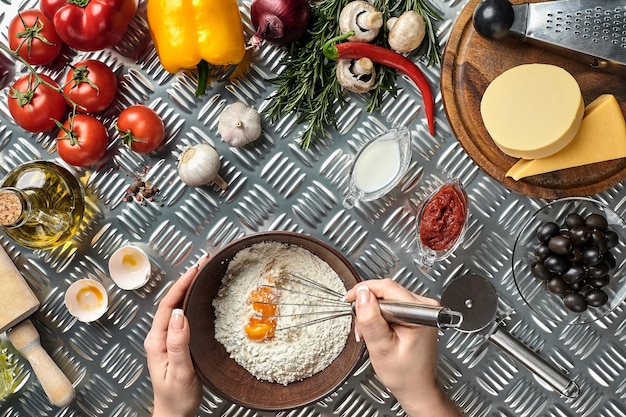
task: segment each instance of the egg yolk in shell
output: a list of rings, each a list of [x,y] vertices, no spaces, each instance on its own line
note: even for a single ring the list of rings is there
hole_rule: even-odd
[[[251,304],[255,314],[250,317],[244,329],[248,338],[254,341],[262,341],[271,340],[275,335],[278,319],[276,315],[278,308],[277,304],[278,300],[278,295],[274,287],[267,286],[259,286],[251,292],[247,302]]]

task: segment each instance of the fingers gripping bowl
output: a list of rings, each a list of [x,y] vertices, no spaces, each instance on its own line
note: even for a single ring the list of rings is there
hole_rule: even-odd
[[[354,337],[348,337],[343,348],[336,358],[323,370],[301,380],[285,384],[270,382],[256,377],[233,359],[224,346],[216,337],[216,310],[214,303],[222,285],[222,280],[233,258],[242,251],[256,245],[275,242],[305,249],[325,262],[340,276],[347,290],[361,280],[356,271],[346,258],[333,248],[318,240],[302,234],[289,232],[263,232],[250,235],[229,244],[214,254],[208,262],[200,271],[187,293],[184,306],[190,325],[191,337],[190,346],[193,362],[198,374],[205,385],[220,396],[241,406],[257,410],[274,411],[296,408],[315,402],[333,392],[351,375],[358,363],[364,349],[363,344],[356,341]],[[243,332],[243,325],[238,328],[233,328],[233,332]],[[290,357],[290,361],[298,362],[298,357]],[[316,340],[311,340],[309,344],[315,344]]]
[[[624,274],[626,245],[626,223],[617,213],[605,204],[590,198],[564,198],[550,202],[535,212],[522,228],[515,242],[513,253],[513,273],[516,286],[523,300],[537,316],[561,324],[586,324],[606,316],[626,299],[626,278]]]

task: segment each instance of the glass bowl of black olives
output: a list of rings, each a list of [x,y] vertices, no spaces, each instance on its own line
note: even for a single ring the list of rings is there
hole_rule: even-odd
[[[513,252],[513,273],[516,286],[525,303],[538,315],[555,323],[574,324],[583,324],[592,322],[607,315],[626,298],[626,278],[624,260],[626,248],[626,223],[618,214],[605,204],[590,198],[575,197],[555,200],[536,211],[523,227],[516,240]]]

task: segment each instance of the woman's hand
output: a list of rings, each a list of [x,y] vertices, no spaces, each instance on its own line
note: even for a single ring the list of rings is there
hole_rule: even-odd
[[[371,280],[360,283],[348,292],[346,300],[350,302],[356,301],[356,325],[357,337],[362,337],[366,344],[373,368],[383,384],[389,389],[411,417],[426,416],[448,417],[461,415],[453,403],[441,389],[437,377],[437,328],[422,326],[411,327],[397,324],[390,324],[381,316],[377,299],[433,305],[438,305],[438,301],[412,293],[390,279],[382,280]]]
[[[144,345],[147,355],[148,368],[153,386],[154,396],[153,417],[184,417],[196,415],[202,398],[202,387],[192,363],[189,348],[190,333],[188,320],[181,309],[185,294],[201,267],[208,261],[208,257],[202,257],[196,266],[185,272],[174,284],[159,304],[151,328],[146,337]]]

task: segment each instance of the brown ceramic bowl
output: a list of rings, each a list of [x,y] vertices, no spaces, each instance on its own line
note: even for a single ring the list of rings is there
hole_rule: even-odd
[[[229,244],[213,255],[209,261],[199,272],[187,293],[184,306],[190,325],[191,336],[190,345],[191,354],[196,370],[204,384],[218,395],[240,406],[263,411],[276,411],[297,408],[313,403],[335,391],[354,371],[364,350],[363,344],[356,342],[355,337],[348,337],[345,347],[338,357],[324,370],[306,379],[285,385],[259,380],[230,358],[224,347],[214,338],[214,326],[215,314],[212,302],[221,285],[221,281],[232,258],[242,249],[261,242],[280,242],[305,248],[329,264],[343,280],[348,290],[361,280],[355,269],[341,253],[325,243],[306,235],[292,232],[262,232],[246,236]]]

